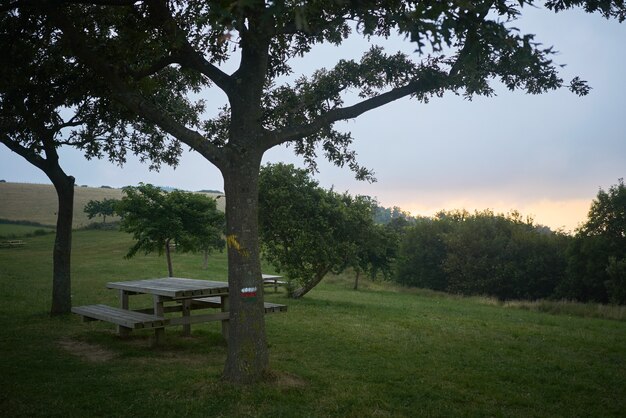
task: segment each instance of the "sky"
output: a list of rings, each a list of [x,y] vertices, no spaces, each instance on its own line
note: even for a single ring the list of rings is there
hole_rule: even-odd
[[[601,188],[606,190],[626,175],[626,24],[574,11],[557,14],[544,10],[525,8],[521,19],[513,25],[526,33],[536,33],[536,40],[559,51],[553,61],[565,65],[560,74],[565,81],[578,75],[592,86],[591,94],[581,98],[564,89],[535,96],[496,87],[497,97],[478,97],[471,101],[451,94],[432,99],[428,104],[403,99],[335,126],[353,133],[353,147],[361,164],[375,171],[376,183],[358,182],[347,168],[339,169],[319,158],[319,172],[314,176],[322,187],[375,197],[385,207],[397,206],[415,215],[431,216],[441,210],[466,209],[470,211],[489,209],[503,214],[515,209],[540,224],[570,232],[585,221],[591,203]],[[190,190],[212,189],[223,190],[223,180],[218,170],[196,153],[186,150],[176,169],[165,167],[159,172],[150,172],[147,166],[131,158],[123,168],[102,160],[87,161],[78,151],[63,148],[60,153],[61,166],[81,185],[123,187],[141,182]],[[371,45],[361,39],[351,39],[339,48],[322,46],[293,65],[295,76],[307,75],[319,67],[331,68],[340,58],[358,59]],[[0,144],[0,178],[10,182],[51,183],[43,173]],[[287,162],[303,167],[303,160],[286,147],[278,147],[266,152],[264,162]],[[374,41],[389,52],[401,51],[415,55],[413,46],[399,38]],[[205,97],[215,110],[224,103],[225,96],[211,93]]]

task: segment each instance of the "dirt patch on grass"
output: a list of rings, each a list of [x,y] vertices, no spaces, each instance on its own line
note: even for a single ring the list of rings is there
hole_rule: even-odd
[[[89,362],[98,363],[109,361],[116,357],[116,353],[98,345],[76,340],[74,340],[67,338],[58,341],[58,345],[67,352]]]
[[[287,372],[277,371],[272,371],[267,374],[266,381],[269,383],[282,389],[293,389],[304,388],[307,386],[307,382],[302,378],[296,375]]]

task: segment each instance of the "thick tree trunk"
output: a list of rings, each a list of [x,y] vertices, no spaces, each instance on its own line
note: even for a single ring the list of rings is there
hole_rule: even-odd
[[[46,159],[32,149],[24,146],[18,142],[12,140],[5,136],[0,136],[0,141],[13,151],[44,172],[53,184],[57,194],[58,203],[56,232],[53,253],[53,273],[52,294],[51,315],[57,315],[71,312],[71,249],[74,191],[75,178],[71,176],[66,175],[59,164],[59,158],[53,142],[54,133],[43,128],[39,133],[42,141]]]
[[[261,155],[253,156],[249,154],[233,157],[227,166],[222,169],[226,198],[226,210],[229,281],[229,329],[227,358],[224,371],[225,380],[235,383],[252,383],[261,379],[268,369],[269,357],[265,331],[263,300],[263,289],[260,263],[258,233],[258,183]]]
[[[58,205],[57,220],[55,242],[53,252],[53,275],[52,298],[51,315],[65,314],[71,312],[71,252],[74,188],[75,177],[65,175],[60,168],[53,171],[46,171],[46,173],[51,180],[56,190],[58,199]]]

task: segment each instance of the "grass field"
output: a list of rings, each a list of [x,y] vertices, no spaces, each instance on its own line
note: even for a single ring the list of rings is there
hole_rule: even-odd
[[[288,313],[267,316],[266,323],[273,373],[262,385],[234,388],[219,380],[227,351],[217,324],[195,325],[190,338],[183,338],[175,327],[167,330],[163,346],[149,349],[150,332],[137,332],[128,340],[118,339],[109,323],[82,323],[78,317],[49,318],[52,235],[30,238],[28,247],[0,250],[0,373],[3,383],[0,393],[0,416],[121,417],[221,416],[226,417],[404,417],[426,416],[571,417],[623,417],[626,410],[626,321],[554,315],[429,292],[407,291],[386,284],[365,282],[361,291],[353,291],[351,277],[332,277],[299,301],[288,300],[283,292],[266,294],[268,300],[289,305]],[[74,235],[73,271],[73,304],[98,303],[117,304],[116,293],[103,287],[107,281],[163,276],[166,271],[164,258],[151,255],[128,260],[121,258],[130,244],[128,235],[110,231],[77,231]],[[208,271],[202,270],[202,256],[175,254],[174,267],[176,276],[224,280],[226,276],[226,254],[213,254]]]
[[[0,223],[0,239],[15,238],[20,238],[30,236],[34,234],[50,233],[54,232],[54,229],[49,227],[35,226],[26,225],[6,224]]]
[[[0,219],[16,220],[25,220],[39,223],[43,225],[55,226],[58,205],[56,192],[53,186],[44,184],[8,183],[0,183]],[[99,218],[89,220],[83,209],[89,200],[102,200],[106,198],[118,199],[122,198],[122,189],[87,187],[76,187],[75,189],[74,204],[74,215],[73,228],[79,228],[100,220]],[[224,209],[224,199],[217,200],[219,209]],[[114,216],[106,220],[116,220]],[[212,197],[217,194],[207,194]]]

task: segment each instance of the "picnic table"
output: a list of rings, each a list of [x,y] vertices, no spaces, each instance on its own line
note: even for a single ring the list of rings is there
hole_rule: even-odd
[[[228,340],[228,282],[169,277],[165,278],[112,282],[106,284],[107,288],[119,291],[120,308],[103,305],[93,305],[81,306],[72,308],[72,312],[81,315],[86,320],[98,320],[111,322],[117,325],[118,335],[128,335],[132,329],[154,328],[155,334],[155,345],[161,340],[166,326],[183,325],[183,335],[189,335],[191,330],[191,324],[212,321],[222,321],[222,335]],[[134,310],[130,309],[129,297],[142,294],[152,296],[152,308]],[[284,312],[288,308],[284,305],[274,304],[265,302],[265,313]],[[191,310],[219,307],[220,312],[191,315]],[[182,317],[166,317],[165,313],[182,312]]]
[[[0,248],[11,248],[24,246],[25,244],[23,240],[7,240],[5,241],[0,241]]]
[[[275,275],[262,274],[262,276],[263,282],[265,286],[272,286],[274,287],[274,291],[277,292],[278,288],[278,286],[285,286],[286,282],[282,280],[278,280],[283,276]]]

